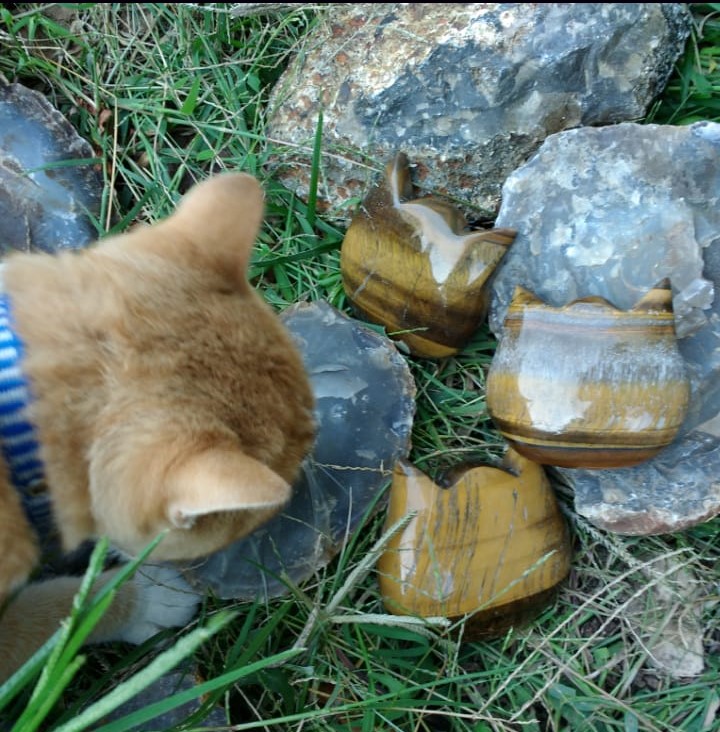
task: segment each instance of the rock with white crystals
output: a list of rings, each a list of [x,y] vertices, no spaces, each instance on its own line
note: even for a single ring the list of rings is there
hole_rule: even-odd
[[[642,295],[665,277],[671,278],[677,335],[692,389],[688,414],[675,441],[654,458],[633,468],[605,470],[555,470],[575,491],[576,510],[601,528],[629,534],[648,534],[674,531],[708,520],[720,510],[720,267],[720,124],[702,122],[686,127],[628,124],[566,131],[549,137],[536,154],[509,177],[503,189],[503,201],[496,225],[514,227],[519,232],[493,281],[489,325],[500,339],[504,317],[516,285],[521,285],[555,307],[585,296],[601,296],[624,310],[633,306]]]
[[[397,151],[404,151],[417,167],[412,176],[421,188],[459,199],[489,215],[496,213],[503,181],[549,134],[579,126],[612,124],[642,118],[666,82],[691,30],[690,14],[683,3],[632,3],[559,4],[547,3],[362,3],[332,6],[273,91],[268,136],[275,142],[287,142],[272,162],[277,176],[305,199],[310,187],[314,141],[322,112],[322,158],[318,203],[342,218],[350,201],[361,198],[383,164]]]
[[[324,301],[292,306],[281,314],[303,357],[315,395],[318,432],[312,454],[305,462],[301,475],[295,485],[293,497],[283,513],[244,539],[187,571],[189,581],[197,587],[210,587],[219,597],[249,599],[284,595],[290,587],[311,577],[334,557],[365,518],[380,506],[396,460],[408,456],[415,405],[415,386],[408,365],[391,341],[360,322],[344,315]]]

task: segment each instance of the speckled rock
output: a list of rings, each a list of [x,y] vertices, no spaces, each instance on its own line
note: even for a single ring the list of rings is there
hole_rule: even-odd
[[[314,135],[323,109],[323,157],[319,193],[320,203],[343,219],[349,202],[359,200],[371,179],[395,150],[402,150],[418,165],[413,177],[421,187],[459,198],[468,204],[470,214],[495,215],[501,188],[507,175],[526,159],[549,134],[578,126],[610,124],[640,118],[665,83],[690,31],[690,17],[684,4],[612,4],[379,3],[334,5],[293,65],[277,83],[271,102],[269,138],[291,144],[280,148],[271,165],[284,182],[302,197],[307,196]]]
[[[93,152],[89,144],[79,136],[63,115],[40,94],[19,84],[10,84],[0,74],[0,255],[16,250],[53,252],[65,248],[82,248],[98,238],[93,219],[99,217],[103,185],[101,175],[94,169]]]
[[[720,512],[720,297],[720,124],[704,123],[678,127],[627,123],[603,128],[566,131],[549,137],[533,158],[507,178],[497,225],[515,227],[519,234],[497,271],[493,282],[489,324],[494,333],[501,339],[503,320],[516,285],[522,285],[553,306],[560,306],[578,298],[597,295],[624,309],[632,307],[646,291],[667,276],[671,279],[678,343],[692,387],[688,414],[675,441],[651,460],[632,468],[604,470],[555,470],[556,475],[574,487],[576,510],[601,528],[629,534],[669,533],[707,520]]]

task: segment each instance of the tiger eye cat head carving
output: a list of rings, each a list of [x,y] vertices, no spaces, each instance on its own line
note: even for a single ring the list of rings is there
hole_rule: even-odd
[[[314,437],[312,392],[300,357],[283,325],[246,279],[247,266],[263,215],[263,194],[256,180],[244,174],[223,174],[194,187],[167,220],[106,239],[90,250],[56,256],[20,255],[7,262],[6,287],[12,299],[18,331],[26,344],[25,366],[34,393],[33,411],[58,525],[66,549],[91,536],[106,534],[120,549],[135,555],[162,530],[169,532],[153,556],[158,559],[185,559],[204,555],[239,539],[278,512],[290,497],[291,485]]]

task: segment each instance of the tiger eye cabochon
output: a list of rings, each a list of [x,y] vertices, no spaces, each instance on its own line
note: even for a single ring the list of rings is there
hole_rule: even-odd
[[[589,297],[558,308],[549,306],[521,287],[516,288],[486,382],[487,411],[504,437],[523,455],[542,464],[573,468],[615,468],[635,465],[654,456],[674,439],[686,415],[690,390],[684,363],[677,346],[669,282],[665,281],[648,292],[632,309],[623,312],[601,298]]]
[[[352,220],[342,244],[341,267],[344,288],[349,301],[357,312],[369,321],[384,325],[391,336],[404,342],[414,355],[431,358],[442,358],[458,353],[485,319],[489,304],[488,280],[515,237],[516,232],[510,228],[468,232],[466,220],[460,211],[444,201],[430,196],[412,200],[413,192],[406,155],[399,153],[386,167],[384,179],[371,190]]]
[[[411,512],[415,514],[403,531],[393,536],[378,561],[378,578],[386,609],[390,612],[425,617],[442,616],[454,619],[469,616],[463,630],[466,640],[494,637],[535,617],[555,596],[557,588],[569,572],[572,553],[569,534],[552,489],[542,467],[509,449],[501,467],[460,465],[444,477],[443,487],[405,460],[397,461],[394,471],[386,522],[387,527]]]

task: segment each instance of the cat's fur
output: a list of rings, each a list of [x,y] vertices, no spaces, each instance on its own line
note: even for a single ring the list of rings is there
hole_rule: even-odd
[[[173,215],[153,226],[137,228],[78,253],[10,255],[5,264],[4,281],[18,332],[25,344],[24,369],[32,390],[31,416],[38,434],[56,523],[67,551],[89,538],[105,535],[123,552],[135,555],[162,531],[169,531],[152,557],[157,560],[189,559],[210,553],[241,537],[278,512],[290,497],[290,487],[313,440],[312,393],[299,355],[280,321],[246,280],[247,265],[263,214],[263,193],[254,178],[243,174],[223,174],[191,188]],[[0,464],[0,606],[18,587],[22,588],[0,617],[0,679],[15,668],[56,629],[68,610],[79,581],[68,577],[24,585],[38,560],[38,543],[4,467]],[[142,573],[123,589],[94,638],[140,641],[162,626],[186,622],[197,600],[190,593],[163,591],[164,584],[178,584],[170,570],[154,570],[149,579]]]

